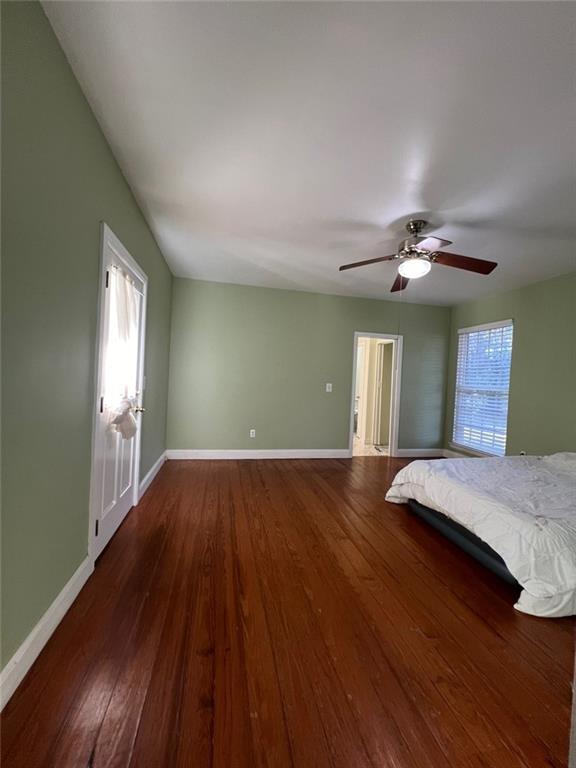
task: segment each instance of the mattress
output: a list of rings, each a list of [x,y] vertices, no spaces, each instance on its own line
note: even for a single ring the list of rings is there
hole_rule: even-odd
[[[491,547],[504,561],[507,567],[523,589],[515,609],[535,616],[556,617],[576,615],[576,453],[562,453],[544,457],[527,456],[473,459],[462,458],[437,461],[414,461],[397,474],[385,499],[394,503],[405,503],[411,499],[440,512],[462,525]]]

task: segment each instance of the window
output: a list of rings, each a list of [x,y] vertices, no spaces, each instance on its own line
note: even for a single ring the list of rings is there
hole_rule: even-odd
[[[509,385],[513,335],[512,320],[459,330],[453,436],[454,444],[497,456],[504,456],[506,447]]]

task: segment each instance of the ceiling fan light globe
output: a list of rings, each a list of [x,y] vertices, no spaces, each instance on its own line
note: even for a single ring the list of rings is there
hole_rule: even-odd
[[[431,264],[427,258],[413,258],[411,259],[405,259],[399,264],[398,271],[401,276],[411,279],[416,279],[424,276],[430,272]]]

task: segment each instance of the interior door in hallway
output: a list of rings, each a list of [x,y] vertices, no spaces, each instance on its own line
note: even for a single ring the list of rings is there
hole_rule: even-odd
[[[98,361],[92,473],[90,550],[96,558],[104,548],[128,512],[138,500],[140,441],[144,379],[144,340],[147,278],[145,274],[108,227],[103,225],[100,316],[98,348]]]

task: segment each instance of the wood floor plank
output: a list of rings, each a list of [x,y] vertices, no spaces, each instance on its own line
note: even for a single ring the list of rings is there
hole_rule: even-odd
[[[245,508],[246,515],[242,522],[257,554],[260,581],[266,608],[268,624],[273,635],[278,672],[285,702],[286,723],[294,754],[295,765],[302,765],[305,760],[318,767],[334,765],[334,755],[341,747],[338,730],[332,743],[325,722],[338,716],[325,694],[327,661],[322,649],[318,649],[317,637],[311,638],[306,612],[302,610],[298,584],[293,582],[288,597],[284,579],[289,566],[289,553],[276,545],[278,533],[273,525],[263,524],[263,517],[272,510],[268,490],[264,485],[247,480],[253,465],[244,465],[242,476],[243,497],[249,501]],[[298,652],[304,637],[306,643],[306,654]],[[362,746],[355,753],[363,767]],[[336,708],[342,704],[339,696]]]
[[[188,727],[188,722],[181,722],[184,685],[188,675],[188,667],[199,659],[191,637],[191,626],[198,608],[198,583],[202,566],[202,545],[203,529],[210,510],[206,509],[207,488],[205,482],[190,495],[181,494],[178,499],[178,516],[184,519],[191,514],[195,524],[182,531],[183,546],[178,559],[178,575],[174,590],[169,594],[166,617],[157,654],[140,720],[138,732],[130,763],[135,768],[146,768],[154,766],[175,766],[182,731]],[[211,719],[211,710],[205,706],[211,691],[206,685],[205,678],[200,676],[202,685],[195,687],[194,694],[197,704],[197,716],[190,725],[194,729],[193,740],[199,765],[211,765],[211,742],[206,736],[206,721]],[[204,477],[208,469],[202,466],[197,469],[198,474]]]
[[[401,685],[402,669],[394,669],[380,650],[374,640],[372,627],[362,614],[358,602],[354,600],[345,575],[334,560],[329,559],[324,537],[315,537],[297,497],[293,495],[294,500],[289,521],[278,519],[276,527],[282,531],[295,566],[293,581],[299,581],[308,600],[314,619],[314,635],[323,639],[327,654],[334,663],[333,676],[340,682],[372,760],[376,764],[429,766],[434,755],[438,761],[443,755],[430,741],[424,750],[419,739],[427,726]],[[282,482],[282,471],[273,466],[268,472],[281,472],[270,485],[283,498],[287,491]],[[278,500],[272,495],[271,512],[277,508]]]
[[[157,655],[160,651],[160,638],[166,619],[170,595],[175,587],[179,573],[177,568],[184,540],[192,525],[192,519],[189,515],[177,537],[175,529],[178,522],[177,511],[173,502],[169,499],[168,503],[171,513],[167,524],[169,533],[162,555],[162,561],[158,565],[144,603],[122,667],[96,739],[90,768],[124,768],[129,765],[140,722],[141,715]]]
[[[537,619],[514,611],[515,592],[402,507],[386,503],[383,498],[395,474],[408,460],[365,456],[350,460],[325,460],[168,462],[101,556],[95,571],[2,715],[0,757],[4,768],[356,768],[566,768],[575,621]]]
[[[247,705],[239,711],[249,717],[249,729],[243,728],[240,732],[251,732],[255,743],[260,747],[251,754],[251,766],[266,768],[292,768],[293,758],[286,723],[286,709],[278,674],[277,648],[270,630],[267,605],[264,599],[255,550],[259,547],[259,538],[253,541],[247,521],[252,512],[252,500],[244,495],[241,482],[240,463],[236,462],[229,476],[229,483],[226,488],[228,495],[228,506],[222,508],[222,521],[231,541],[226,562],[230,585],[234,590],[227,593],[227,627],[229,634],[242,648],[242,657],[232,651],[228,656],[227,667],[235,669],[235,675],[246,687]],[[222,748],[223,742],[218,734],[215,741],[222,753],[214,765],[225,767],[227,758]],[[223,692],[220,699],[227,703],[231,691],[238,687],[238,683]],[[245,675],[248,669],[257,670],[257,674]],[[242,666],[234,662],[241,658]]]

